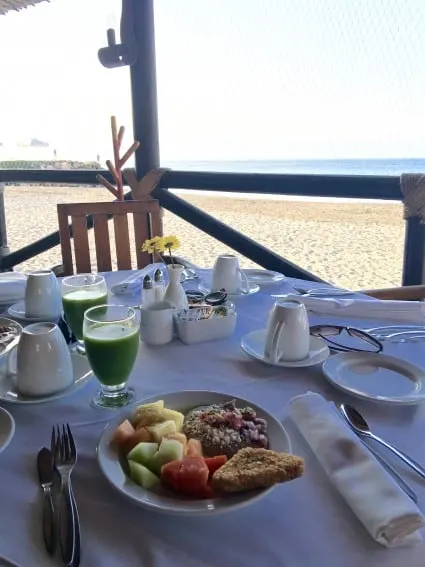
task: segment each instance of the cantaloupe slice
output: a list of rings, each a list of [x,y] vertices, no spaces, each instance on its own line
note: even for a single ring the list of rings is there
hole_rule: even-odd
[[[118,448],[122,447],[135,432],[135,430],[129,420],[125,420],[116,428],[113,434],[111,441],[112,445]]]
[[[185,456],[191,457],[195,457],[197,456],[202,457],[203,455],[203,451],[201,442],[198,440],[192,438],[188,440],[185,451]]]
[[[136,430],[135,430],[133,434],[127,439],[124,442],[121,446],[123,453],[126,455],[138,444],[141,442],[153,442],[154,440],[147,428],[141,428]]]

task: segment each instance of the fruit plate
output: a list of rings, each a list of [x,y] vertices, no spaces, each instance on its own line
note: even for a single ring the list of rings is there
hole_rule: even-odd
[[[287,432],[281,423],[269,413],[251,401],[226,393],[206,391],[180,391],[156,395],[139,401],[128,408],[109,423],[104,430],[97,446],[97,456],[101,471],[114,488],[120,492],[123,496],[141,506],[151,510],[168,514],[189,516],[196,515],[210,515],[232,511],[252,503],[266,495],[273,487],[264,489],[228,495],[216,498],[198,500],[186,498],[180,495],[174,495],[171,491],[159,489],[152,491],[144,489],[135,483],[125,474],[117,454],[111,447],[110,443],[116,427],[133,413],[134,409],[141,404],[153,402],[160,399],[164,400],[165,407],[185,413],[194,408],[199,406],[222,403],[234,399],[237,407],[251,406],[256,412],[257,416],[267,420],[270,449],[279,452],[291,452],[291,443]]]

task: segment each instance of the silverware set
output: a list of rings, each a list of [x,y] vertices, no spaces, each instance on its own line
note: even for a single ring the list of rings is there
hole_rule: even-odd
[[[51,446],[50,450],[45,447],[40,450],[37,457],[37,466],[40,484],[43,490],[43,507],[42,514],[43,536],[46,549],[50,556],[55,555],[58,546],[63,565],[67,567],[79,567],[81,551],[80,544],[80,531],[78,511],[72,489],[71,480],[71,473],[77,461],[77,450],[70,427],[66,425],[52,427]],[[55,481],[59,478],[59,487]]]
[[[416,494],[413,490],[400,475],[386,460],[383,456],[364,440],[371,439],[383,446],[394,454],[422,478],[425,479],[425,468],[403,452],[386,441],[376,435],[371,431],[367,422],[360,412],[353,407],[347,404],[342,404],[338,407],[340,412],[350,427],[357,435],[369,450],[392,476],[397,483],[415,503],[418,499]]]

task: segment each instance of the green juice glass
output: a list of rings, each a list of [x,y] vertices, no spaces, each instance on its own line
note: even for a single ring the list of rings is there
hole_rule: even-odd
[[[139,322],[134,309],[126,306],[112,305],[103,305],[88,309],[84,314],[83,333],[86,354],[94,374],[101,384],[101,389],[92,400],[92,404],[97,407],[108,408],[118,408],[128,405],[134,397],[134,391],[127,388],[127,382],[135,363],[139,348]]]
[[[76,348],[78,352],[85,354],[85,350],[83,338],[83,328],[84,314],[86,310],[92,307],[106,304],[108,299],[107,288],[105,279],[102,275],[96,274],[80,274],[63,278],[61,284],[61,290],[63,307],[66,321],[75,336],[77,340]]]

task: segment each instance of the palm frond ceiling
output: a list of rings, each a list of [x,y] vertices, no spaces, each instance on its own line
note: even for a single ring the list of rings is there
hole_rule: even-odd
[[[6,14],[8,12],[12,10],[19,10],[31,6],[33,6],[45,0],[0,0],[0,15]]]

